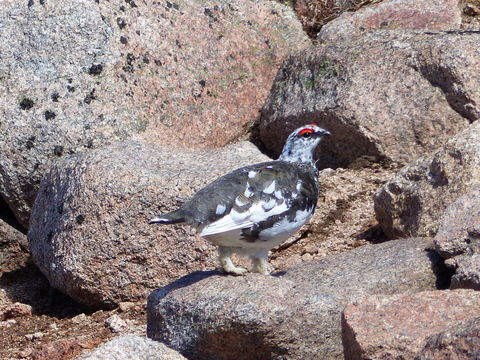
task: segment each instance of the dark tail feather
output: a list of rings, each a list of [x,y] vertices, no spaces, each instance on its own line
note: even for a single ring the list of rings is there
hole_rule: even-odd
[[[159,216],[152,219],[147,223],[151,224],[155,223],[166,224],[173,224],[185,222],[185,218],[184,217],[179,210],[178,210]]]

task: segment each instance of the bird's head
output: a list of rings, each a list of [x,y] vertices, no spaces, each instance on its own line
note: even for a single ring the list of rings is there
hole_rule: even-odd
[[[314,124],[309,124],[296,129],[290,134],[285,144],[281,154],[278,160],[293,162],[302,162],[313,163],[313,152],[323,137],[330,136],[330,132]]]

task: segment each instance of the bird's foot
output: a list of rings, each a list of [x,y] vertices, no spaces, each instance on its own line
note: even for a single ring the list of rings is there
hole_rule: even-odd
[[[223,266],[221,269],[223,272],[234,275],[238,276],[242,276],[246,274],[249,271],[246,269],[241,267],[237,267],[232,264],[232,266]]]
[[[220,270],[226,273],[232,274],[235,275],[244,275],[247,273],[247,269],[240,267],[236,267],[233,263],[230,257],[231,255],[231,249],[230,249],[226,247],[219,246],[218,250],[219,254]]]
[[[259,273],[263,275],[267,275],[269,274],[268,269],[268,264],[267,259],[263,258],[252,258],[253,266],[253,272]]]

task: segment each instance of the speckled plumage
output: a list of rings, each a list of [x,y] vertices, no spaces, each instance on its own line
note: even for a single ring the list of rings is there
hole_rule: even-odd
[[[247,270],[233,266],[230,257],[233,252],[250,256],[254,264],[254,272],[267,273],[267,258],[268,250],[280,244],[291,236],[310,219],[314,212],[318,196],[317,171],[312,159],[313,151],[323,136],[329,136],[328,132],[314,125],[308,125],[295,130],[289,137],[279,160],[252,165],[235,170],[219,178],[199,191],[178,209],[174,211],[151,220],[150,223],[162,223],[167,224],[184,222],[196,228],[200,235],[219,247],[219,255],[221,268],[228,273],[243,274]]]

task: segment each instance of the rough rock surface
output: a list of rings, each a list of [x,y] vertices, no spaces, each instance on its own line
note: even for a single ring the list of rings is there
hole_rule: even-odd
[[[480,359],[480,317],[476,317],[457,323],[456,323],[446,330],[427,338],[424,347],[415,358],[415,360],[465,360]]]
[[[219,275],[215,272],[197,272],[153,292],[149,297],[147,315],[147,333],[150,338],[161,341],[180,352],[185,356],[197,359],[230,359],[234,354],[237,359],[343,359],[341,340],[340,315],[345,305],[353,301],[359,301],[366,296],[379,293],[386,294],[413,292],[435,289],[438,279],[433,272],[442,270],[440,258],[435,252],[426,249],[430,241],[418,239],[405,239],[374,245],[363,246],[347,252],[295,266],[285,272],[270,276],[251,274],[241,278]]]
[[[342,321],[342,333],[346,359],[356,360],[363,359],[409,359],[413,360],[416,355],[422,348],[428,336],[433,335],[448,329],[459,322],[478,317],[480,310],[480,293],[472,290],[429,291],[413,294],[377,295],[365,298],[361,301],[348,305],[343,312]]]
[[[86,354],[84,354],[76,358],[78,360],[128,360],[132,359],[141,360],[187,360],[182,355],[161,343],[136,335],[127,334],[113,339]]]
[[[175,209],[196,191],[218,177],[238,167],[269,160],[250,143],[244,142],[214,150],[192,151],[161,148],[138,142],[131,141],[71,156],[55,163],[44,178],[33,209],[28,237],[34,261],[53,286],[80,302],[92,306],[112,306],[122,301],[142,299],[153,289],[166,284],[190,272],[215,266],[214,246],[195,236],[193,230],[183,225],[148,225],[147,221],[157,215]]]
[[[0,276],[6,272],[17,270],[25,265],[29,258],[29,254],[27,250],[28,246],[26,235],[25,235],[0,219]]]
[[[0,192],[23,226],[27,227],[31,208],[43,174],[55,158],[133,137],[139,137],[164,145],[200,148],[224,145],[242,134],[246,123],[257,117],[271,87],[271,83],[282,60],[291,51],[304,47],[309,42],[292,10],[273,1],[250,0],[208,1],[182,0],[153,2],[113,0],[108,1],[75,0],[67,1],[26,1],[6,0],[0,8],[0,32],[2,36],[0,67],[0,91],[3,95],[0,102]]]
[[[450,30],[459,29],[461,25],[461,10],[457,0],[385,0],[382,2],[364,7],[354,12],[344,12],[339,17],[325,25],[318,34],[318,38],[322,41],[337,41],[351,37],[360,35],[372,29],[385,29],[396,30],[400,29],[413,30]]]
[[[440,225],[434,241],[436,250],[447,260],[445,264],[455,270],[455,274],[452,278],[451,288],[469,288],[480,290],[480,184],[474,186],[462,196],[453,202],[445,211],[440,222]]]
[[[329,42],[297,53],[286,60],[278,73],[269,98],[262,111],[262,117],[258,124],[258,139],[273,156],[280,152],[283,142],[291,130],[301,124],[314,122],[331,131],[333,135],[319,146],[318,153],[321,166],[328,167],[345,166],[360,156],[365,155],[406,163],[428,151],[432,151],[480,116],[480,74],[472,69],[480,68],[480,33],[451,32],[423,33],[403,31],[377,31],[342,42]]]
[[[387,236],[392,237],[421,236],[436,235],[441,217],[448,206],[475,186],[480,185],[480,122],[477,121],[451,139],[443,146],[434,152],[415,161],[405,167],[389,182],[382,187],[375,197],[375,209],[378,220]]]

